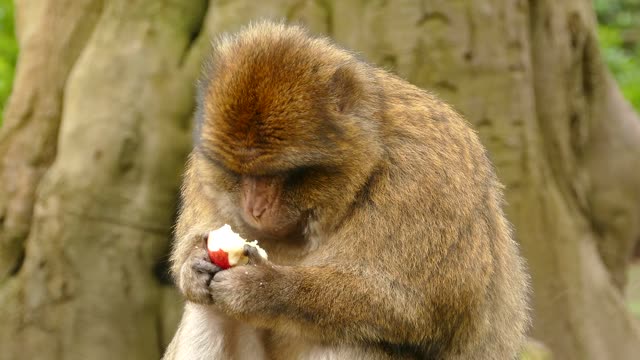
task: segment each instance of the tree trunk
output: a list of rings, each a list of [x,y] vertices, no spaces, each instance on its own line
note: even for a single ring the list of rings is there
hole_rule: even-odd
[[[2,174],[0,207],[3,213],[1,240],[2,248],[0,302],[0,359],[158,359],[164,346],[162,286],[152,271],[167,250],[176,203],[181,170],[190,141],[189,121],[194,103],[193,84],[207,39],[198,37],[208,5],[203,1],[170,2],[132,1],[57,1],[17,3],[19,40],[21,47],[15,88],[7,109],[1,142]]]
[[[153,271],[166,253],[182,162],[189,145],[189,120],[193,105],[193,83],[210,36],[261,17],[283,18],[308,24],[313,31],[330,34],[338,43],[363,53],[368,60],[391,69],[420,87],[429,88],[455,105],[479,131],[507,188],[508,213],[532,272],[534,324],[532,334],[551,348],[557,359],[633,359],[640,353],[640,330],[622,300],[627,263],[640,229],[640,121],[622,98],[598,54],[592,5],[589,0],[343,1],[277,0],[271,1],[137,1],[55,0],[18,5],[18,31],[21,51],[14,91],[7,109],[0,144],[0,216],[0,304],[0,359],[26,358],[31,359],[156,359],[172,333],[181,307],[174,291],[159,282]]]

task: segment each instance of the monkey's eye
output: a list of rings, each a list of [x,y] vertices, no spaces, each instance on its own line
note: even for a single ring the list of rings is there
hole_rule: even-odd
[[[222,173],[229,177],[234,178],[240,178],[240,174],[237,173],[233,171],[227,167],[221,162],[212,158],[209,157],[208,159],[211,164],[216,171],[220,173]]]
[[[303,166],[292,169],[286,175],[285,182],[285,186],[290,187],[294,187],[302,184],[307,177],[311,175],[314,171],[318,171],[315,167],[311,166]]]
[[[240,179],[241,175],[225,167],[220,165],[221,164],[216,164],[216,166],[218,169],[218,170],[222,172],[226,175],[232,178],[235,178]]]
[[[226,166],[225,166],[223,162],[219,160],[215,153],[206,149],[206,148],[202,146],[198,146],[199,153],[204,157],[211,166],[212,169],[218,174],[224,175],[225,177],[235,179],[240,179],[240,175],[237,173],[231,170]]]
[[[235,182],[239,182],[241,178],[241,175],[227,168],[220,166],[216,166],[216,167],[218,171],[226,180]]]
[[[210,162],[214,177],[214,181],[228,190],[232,190],[238,186],[241,179],[241,175],[229,169],[217,161],[212,161]]]

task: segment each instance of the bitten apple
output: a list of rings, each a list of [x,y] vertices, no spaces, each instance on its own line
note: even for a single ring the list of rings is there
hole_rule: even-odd
[[[207,239],[207,246],[209,257],[212,262],[223,270],[235,266],[247,264],[249,259],[244,252],[244,246],[247,245],[255,247],[261,257],[267,259],[267,252],[257,245],[257,240],[250,242],[246,241],[231,229],[230,225],[225,225],[216,230],[210,232]]]

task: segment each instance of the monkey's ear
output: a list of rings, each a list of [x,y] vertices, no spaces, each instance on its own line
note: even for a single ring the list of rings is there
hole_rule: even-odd
[[[347,113],[354,109],[361,98],[363,94],[362,89],[362,85],[357,76],[355,69],[348,66],[342,66],[335,71],[330,80],[330,89],[334,99],[338,112]]]

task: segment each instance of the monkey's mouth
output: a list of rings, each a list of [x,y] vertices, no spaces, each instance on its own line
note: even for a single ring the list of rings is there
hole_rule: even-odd
[[[269,235],[275,237],[279,237],[286,236],[296,231],[300,227],[297,222],[293,222],[289,223],[285,222],[274,224],[266,224],[258,222],[253,225],[249,224],[256,230],[266,235]]]
[[[281,242],[290,239],[298,239],[303,236],[306,225],[305,216],[301,216],[300,218],[292,221],[288,221],[285,219],[274,219],[271,221],[248,221],[243,219],[248,228],[250,228],[252,233],[256,234],[255,238],[259,240],[265,239],[266,240],[272,240]]]

